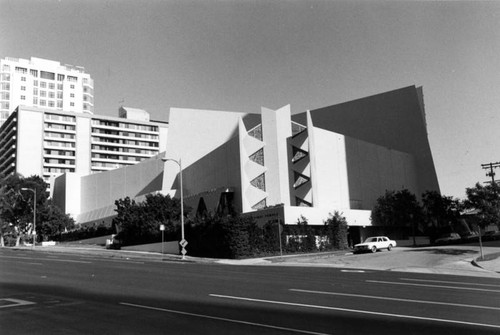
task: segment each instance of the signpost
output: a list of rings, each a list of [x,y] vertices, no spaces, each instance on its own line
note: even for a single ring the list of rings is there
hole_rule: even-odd
[[[163,261],[164,249],[164,237],[165,225],[163,224],[160,225],[160,230],[162,234],[162,259]]]
[[[183,256],[183,260],[187,252],[185,248],[187,246],[188,242],[184,239],[182,239],[179,243],[182,248],[181,252]]]

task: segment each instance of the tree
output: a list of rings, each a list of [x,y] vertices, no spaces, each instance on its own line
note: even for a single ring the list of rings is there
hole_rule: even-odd
[[[75,223],[73,219],[62,211],[60,208],[54,205],[49,202],[46,207],[41,209],[41,221],[39,225],[37,222],[37,229],[40,233],[44,241],[55,239],[55,240],[59,240],[62,233],[71,230],[75,227]]]
[[[331,213],[325,223],[328,227],[328,237],[330,241],[331,247],[334,249],[347,249],[349,245],[348,244],[348,237],[347,239],[348,231],[348,225],[345,217],[344,217],[336,210],[333,215]]]
[[[9,175],[1,180],[1,184],[4,189],[3,197],[0,199],[1,205],[0,204],[1,211],[0,215],[4,224],[8,224],[10,228],[9,233],[13,235],[16,241],[16,246],[19,245],[20,241],[24,236],[33,234],[33,213],[34,207],[33,203],[35,200],[37,210],[35,214],[36,222],[40,223],[40,213],[46,205],[47,197],[46,190],[48,185],[38,176],[33,176],[25,178],[19,175]],[[34,189],[36,194],[36,199],[34,199],[34,193],[21,191],[24,188]]]
[[[478,220],[478,225],[484,229],[487,225],[494,224],[498,224],[500,221],[500,188],[496,183],[485,186],[483,186],[477,182],[474,188],[466,188],[466,193],[467,199],[464,206],[468,209],[475,209],[479,211]]]
[[[373,208],[371,217],[372,221],[375,225],[390,226],[403,226],[412,228],[413,244],[415,245],[416,226],[422,217],[422,209],[416,198],[416,196],[407,189],[405,189],[398,191],[386,191],[385,195],[378,198],[375,207]]]
[[[156,194],[154,195],[147,195],[145,201],[138,203],[128,197],[121,199],[115,201],[117,216],[113,219],[113,223],[117,228],[118,232],[118,237],[124,245],[128,245],[146,243],[157,242],[161,234],[159,228],[161,224],[165,225],[165,233],[168,238],[175,238],[176,230],[174,224],[180,221],[181,212],[179,199],[173,199],[168,195]],[[190,209],[185,207],[184,215],[188,214]]]
[[[460,211],[463,206],[461,201],[448,196],[442,196],[438,191],[427,191],[422,194],[423,214],[427,222],[429,235],[431,239],[431,242],[438,236],[440,231],[445,227],[449,227],[457,223],[460,216]]]
[[[479,227],[479,239],[481,258],[483,258],[483,253],[481,236],[482,234],[481,229],[483,229],[490,224],[494,224],[498,225],[500,221],[500,188],[495,182],[486,186],[476,183],[475,187],[470,188],[466,188],[467,199],[465,202],[465,207],[472,210],[474,209],[478,211],[478,218],[477,223]]]

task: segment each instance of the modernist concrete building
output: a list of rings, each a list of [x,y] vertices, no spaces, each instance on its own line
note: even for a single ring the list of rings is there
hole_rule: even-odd
[[[114,214],[114,200],[128,196],[134,199],[156,191],[179,195],[179,166],[173,162],[162,162],[161,158],[171,158],[182,162],[184,201],[193,209],[193,213],[220,210],[229,206],[242,213],[250,213],[262,223],[279,221],[293,225],[303,215],[310,224],[322,224],[333,211],[343,212],[350,226],[369,226],[371,210],[377,198],[389,190],[407,189],[418,195],[427,190],[440,191],[427,136],[425,115],[421,88],[411,86],[349,102],[293,115],[288,105],[274,111],[263,107],[260,113],[251,114],[235,112],[174,108],[170,110],[168,142],[165,152],[135,166],[122,168],[97,175],[79,176],[68,174],[57,178],[54,196],[65,210],[74,214],[78,222],[82,223],[109,218]]]
[[[62,111],[51,109],[23,106],[19,106],[0,128],[0,173],[4,175],[18,173],[25,176],[38,175],[43,177],[45,181],[50,182],[50,178],[67,172],[85,175],[115,169],[119,167],[133,165],[166,150],[168,126],[167,122],[150,121],[148,113],[142,110],[124,107],[119,108],[119,117],[100,116],[86,113]]]
[[[93,113],[94,109],[94,84],[92,79],[82,66],[62,65],[58,62],[34,57],[29,60],[9,57],[0,60],[0,126],[19,105],[38,107],[52,110],[76,112]]]

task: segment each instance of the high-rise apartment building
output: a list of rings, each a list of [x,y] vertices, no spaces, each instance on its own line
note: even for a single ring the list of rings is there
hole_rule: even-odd
[[[143,110],[125,107],[121,107],[119,111],[120,117],[101,116],[87,113],[64,111],[45,108],[29,107],[20,105],[10,116],[0,128],[0,173],[5,175],[15,173],[19,173],[27,177],[33,175],[42,176],[48,183],[51,177],[67,172],[74,172],[84,175],[136,164],[145,159],[156,155],[166,149],[168,126],[167,122],[150,121],[149,114]]]
[[[94,110],[94,84],[92,79],[82,66],[62,65],[56,61],[32,57],[31,60],[8,57],[0,60],[0,126],[19,105],[37,107],[50,110],[92,114]]]

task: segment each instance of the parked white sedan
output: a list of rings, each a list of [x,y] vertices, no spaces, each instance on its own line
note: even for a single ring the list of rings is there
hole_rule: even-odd
[[[394,247],[396,247],[396,241],[392,240],[385,236],[376,236],[374,237],[369,237],[362,243],[356,244],[354,247],[354,251],[355,253],[359,252],[370,251],[374,253],[378,250],[382,249],[386,249],[389,251]]]

